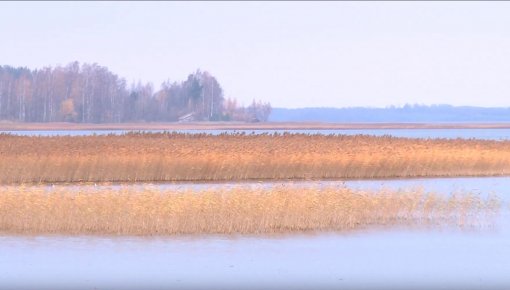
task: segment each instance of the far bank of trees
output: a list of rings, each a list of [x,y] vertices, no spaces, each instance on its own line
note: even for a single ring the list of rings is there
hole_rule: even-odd
[[[6,66],[0,66],[0,120],[7,120],[23,122],[57,122],[61,121],[91,123],[153,121],[178,121],[184,119],[198,121],[267,121],[271,110],[270,104],[254,101],[247,107],[239,106],[235,99],[225,99],[221,86],[215,77],[205,71],[197,71],[189,75],[186,80],[178,82],[165,81],[157,91],[150,83],[127,84],[125,80],[110,71],[105,67],[94,64],[81,64],[74,62],[66,66],[48,67],[36,70]]]

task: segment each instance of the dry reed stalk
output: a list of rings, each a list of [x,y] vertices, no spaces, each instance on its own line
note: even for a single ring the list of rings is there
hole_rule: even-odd
[[[243,187],[214,189],[198,191],[179,191],[150,188],[138,189],[132,187],[116,188],[95,188],[85,187],[72,189],[62,186],[52,187],[12,187],[0,187],[0,232],[6,233],[39,234],[57,233],[62,234],[152,235],[205,234],[259,234],[314,231],[346,231],[376,227],[415,226],[465,226],[496,213],[501,206],[496,198],[482,199],[478,196],[468,194],[447,196],[417,191],[408,192],[386,191],[373,192],[357,191],[346,188],[328,188],[284,186],[270,188],[258,187]]]
[[[191,135],[172,133],[134,134],[102,136],[61,137],[31,137],[0,134],[0,184],[75,182],[187,181],[226,181],[256,179],[264,180],[279,179],[404,178],[409,177],[484,176],[510,175],[510,141],[421,139],[364,136],[333,136],[294,134],[267,135],[224,135],[216,136],[204,134]]]

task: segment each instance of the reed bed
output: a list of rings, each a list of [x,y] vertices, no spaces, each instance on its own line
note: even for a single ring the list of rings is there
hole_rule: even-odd
[[[247,135],[243,134],[223,135],[164,133],[131,133],[123,135],[35,137],[0,134],[0,184],[78,182],[230,181],[245,180],[310,179],[404,178],[410,177],[481,176],[510,175],[510,141],[423,139],[398,138],[389,136],[377,137],[362,135],[353,136],[333,135],[279,134]]]
[[[482,199],[478,195],[468,194],[446,196],[422,191],[394,191],[384,190],[369,192],[335,187],[307,187],[279,186],[270,188],[264,187],[242,187],[213,189],[198,191],[181,191],[152,188],[134,189],[133,187],[92,189],[88,187],[70,189],[64,186],[48,187],[10,187],[0,187],[0,232],[12,234],[83,234],[106,235],[168,235],[191,234],[262,234],[319,231],[348,231],[372,228],[436,226],[467,226],[479,224],[483,219],[495,215],[502,205],[496,197]]]

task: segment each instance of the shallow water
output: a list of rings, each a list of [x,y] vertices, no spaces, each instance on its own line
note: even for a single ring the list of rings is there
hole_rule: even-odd
[[[150,237],[130,237],[0,236],[0,289],[283,289],[510,289],[510,215],[507,202],[501,215],[492,225],[462,230],[456,229],[413,229],[371,230],[346,233],[328,233],[266,236]],[[510,202],[510,177],[458,178],[356,181],[313,183],[320,186],[345,186],[362,189],[378,189],[382,188],[401,189],[420,187],[425,190],[449,194],[453,192],[475,192],[482,195],[494,193]],[[160,184],[157,186],[189,188],[187,184]],[[283,182],[271,184],[249,183],[248,186],[272,186]],[[194,184],[203,187],[225,186],[225,184]],[[297,186],[309,186],[310,182],[293,182]]]
[[[388,232],[363,232],[344,234],[325,234],[314,236],[252,237],[136,238],[72,237],[0,237],[0,289],[137,289],[190,289],[259,289],[263,288],[310,289],[413,289],[417,286],[432,289],[509,289],[510,254],[509,231],[505,229],[470,231],[422,231],[396,230]]]
[[[283,133],[288,132],[293,133],[335,135],[356,135],[361,134],[377,136],[381,136],[388,135],[397,137],[420,138],[445,138],[452,139],[459,138],[468,139],[472,138],[490,140],[510,140],[510,129],[362,129],[358,130],[352,129],[347,130],[171,130],[171,132],[175,132],[192,134],[205,133],[216,135],[224,133],[231,134],[235,133],[256,134],[262,134]],[[49,131],[0,131],[0,133],[7,133],[28,136],[82,136],[93,135],[122,134],[130,132],[148,132],[157,133],[166,132],[163,130],[146,130],[142,131],[120,130],[53,130]]]

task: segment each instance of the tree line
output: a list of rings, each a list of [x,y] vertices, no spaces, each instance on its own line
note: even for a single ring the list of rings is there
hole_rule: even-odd
[[[0,120],[7,120],[23,122],[56,122],[111,123],[147,121],[177,121],[181,120],[208,121],[267,121],[271,110],[270,104],[254,100],[248,107],[239,106],[235,99],[225,99],[221,85],[209,72],[199,70],[189,75],[186,80],[178,82],[164,82],[157,92],[151,83],[135,83],[128,85],[126,81],[103,66],[96,64],[83,64],[73,62],[65,66],[48,67],[32,70],[22,67],[0,66]]]

